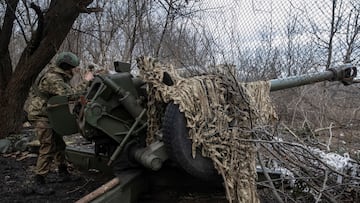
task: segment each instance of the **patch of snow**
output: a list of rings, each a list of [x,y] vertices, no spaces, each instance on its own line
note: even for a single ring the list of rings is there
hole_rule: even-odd
[[[273,141],[276,141],[283,142],[283,139],[279,137],[275,137],[277,136],[273,137]]]
[[[352,162],[355,161],[351,159],[348,153],[344,153],[344,155],[343,156],[339,154],[331,152],[329,153],[327,153],[317,148],[310,148],[311,151],[316,155],[325,163],[337,171],[341,171],[347,168],[352,167]]]

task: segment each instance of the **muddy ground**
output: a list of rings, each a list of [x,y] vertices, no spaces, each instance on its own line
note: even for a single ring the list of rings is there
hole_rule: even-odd
[[[103,184],[109,178],[104,176],[101,172],[93,172],[89,171],[83,172],[72,169],[72,173],[80,178],[74,181],[63,183],[58,183],[55,181],[56,175],[55,171],[49,174],[48,181],[49,181],[48,185],[56,191],[55,194],[47,196],[38,195],[29,193],[28,186],[30,185],[30,181],[33,175],[33,171],[37,157],[21,154],[7,154],[5,157],[0,155],[0,179],[2,184],[0,184],[0,192],[1,202],[68,202],[74,202]]]
[[[75,181],[60,183],[56,183],[56,170],[53,170],[48,176],[48,185],[55,190],[55,194],[51,195],[39,195],[32,193],[29,194],[28,187],[33,176],[33,171],[36,161],[35,155],[27,152],[20,153],[4,154],[0,156],[0,185],[0,202],[4,203],[25,202],[34,202],[38,203],[45,202],[53,203],[60,202],[74,202],[102,185],[114,177],[107,175],[99,171],[81,171],[70,165],[71,173],[75,176],[80,178]],[[138,202],[141,203],[153,203],[157,202],[162,203],[168,202],[189,203],[200,203],[204,202],[211,203],[223,203],[227,202],[223,192],[221,188],[213,189],[210,191],[203,190],[194,191],[194,187],[188,190],[185,188],[174,185],[174,187],[160,187],[158,186],[150,188],[148,192],[144,193],[140,198]]]
[[[33,176],[33,171],[36,161],[35,154],[31,154],[27,152],[7,154],[0,154],[0,183],[0,203],[20,203],[24,202],[31,203],[60,203],[75,202],[113,178],[114,177],[95,170],[88,171],[80,170],[70,164],[71,174],[79,178],[75,181],[60,183],[56,183],[56,170],[54,169],[48,176],[48,185],[56,191],[53,195],[39,195],[32,193],[29,194],[28,187]],[[181,171],[177,171],[171,170],[171,172],[167,171],[164,177],[175,177],[173,184],[164,183],[162,180],[156,179],[157,185],[151,185],[148,191],[140,196],[138,203],[227,203],[223,189],[221,185],[211,186],[197,181],[192,177]],[[263,203],[277,202],[270,196],[270,191],[261,191],[260,196]]]
[[[0,203],[27,202],[48,202],[54,203],[59,202],[63,203],[68,202],[75,202],[86,195],[112,179],[115,175],[109,174],[109,171],[103,172],[96,170],[86,170],[78,168],[79,167],[68,162],[68,167],[73,177],[77,177],[75,181],[60,183],[56,182],[57,174],[55,165],[52,167],[51,172],[47,178],[48,185],[55,190],[55,194],[51,195],[38,195],[33,193],[29,193],[29,187],[33,178],[37,155],[36,148],[28,148],[23,152],[12,150],[14,151],[0,155]],[[225,197],[224,191],[222,186],[218,185],[209,189],[203,189],[207,183],[202,183],[197,181],[192,177],[183,171],[176,169],[164,169],[156,174],[146,174],[154,179],[148,182],[157,184],[150,185],[148,191],[140,196],[138,203],[206,203],[223,203],[228,202]],[[76,135],[66,137],[65,141],[68,146],[84,148],[91,148],[81,136]],[[168,179],[173,179],[170,181],[163,181]]]
[[[33,176],[33,171],[35,166],[37,154],[26,151],[21,152],[15,152],[4,154],[0,154],[0,203],[27,202],[63,202],[75,202],[87,194],[93,191],[114,177],[97,170],[81,170],[75,166],[69,163],[69,167],[72,174],[79,178],[75,181],[60,183],[56,183],[56,169],[54,167],[48,178],[49,186],[55,190],[55,194],[47,196],[34,194],[28,192],[28,187]],[[228,202],[225,197],[224,189],[221,185],[213,186],[206,183],[201,183],[183,171],[171,168],[166,171],[160,171],[161,176],[150,174],[154,178],[150,182],[155,184],[150,186],[149,190],[140,196],[138,203],[218,203],[224,203]],[[262,188],[258,188],[258,192],[262,203],[272,202],[276,202],[270,190]],[[67,144],[73,146],[84,141],[76,136],[71,139],[67,140]],[[346,142],[355,145],[350,149],[358,149],[358,142]],[[177,178],[165,184],[163,180],[170,179],[172,176]],[[297,202],[309,202],[306,198]],[[334,135],[334,139],[345,139],[342,137],[336,138]]]

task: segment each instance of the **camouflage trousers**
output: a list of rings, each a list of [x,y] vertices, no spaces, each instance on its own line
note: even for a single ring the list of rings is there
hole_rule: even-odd
[[[60,164],[65,164],[65,149],[66,145],[61,135],[56,134],[50,127],[48,121],[41,121],[36,121],[34,125],[38,140],[40,141],[40,146],[38,158],[37,160],[35,173],[39,175],[47,175],[50,170],[51,165],[53,160],[57,166],[62,165]]]

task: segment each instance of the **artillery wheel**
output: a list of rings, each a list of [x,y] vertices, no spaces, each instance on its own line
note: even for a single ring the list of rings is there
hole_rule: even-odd
[[[163,139],[167,150],[171,160],[175,162],[180,166],[187,172],[192,175],[206,181],[219,181],[220,177],[218,173],[214,167],[211,159],[202,156],[200,150],[197,150],[195,159],[193,159],[191,151],[192,151],[192,145],[191,141],[188,137],[188,129],[186,126],[186,121],[184,113],[180,113],[178,105],[171,103],[169,103],[166,108],[163,124]]]

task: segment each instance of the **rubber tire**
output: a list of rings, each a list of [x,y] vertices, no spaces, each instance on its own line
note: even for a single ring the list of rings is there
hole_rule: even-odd
[[[219,181],[221,177],[220,176],[214,167],[211,159],[202,156],[200,150],[197,150],[196,155],[194,160],[192,154],[192,143],[188,136],[188,129],[186,126],[186,121],[184,113],[180,113],[178,105],[171,103],[169,103],[166,108],[163,123],[163,140],[165,144],[166,148],[171,160],[175,162],[180,166],[188,173],[192,175],[205,181]]]

